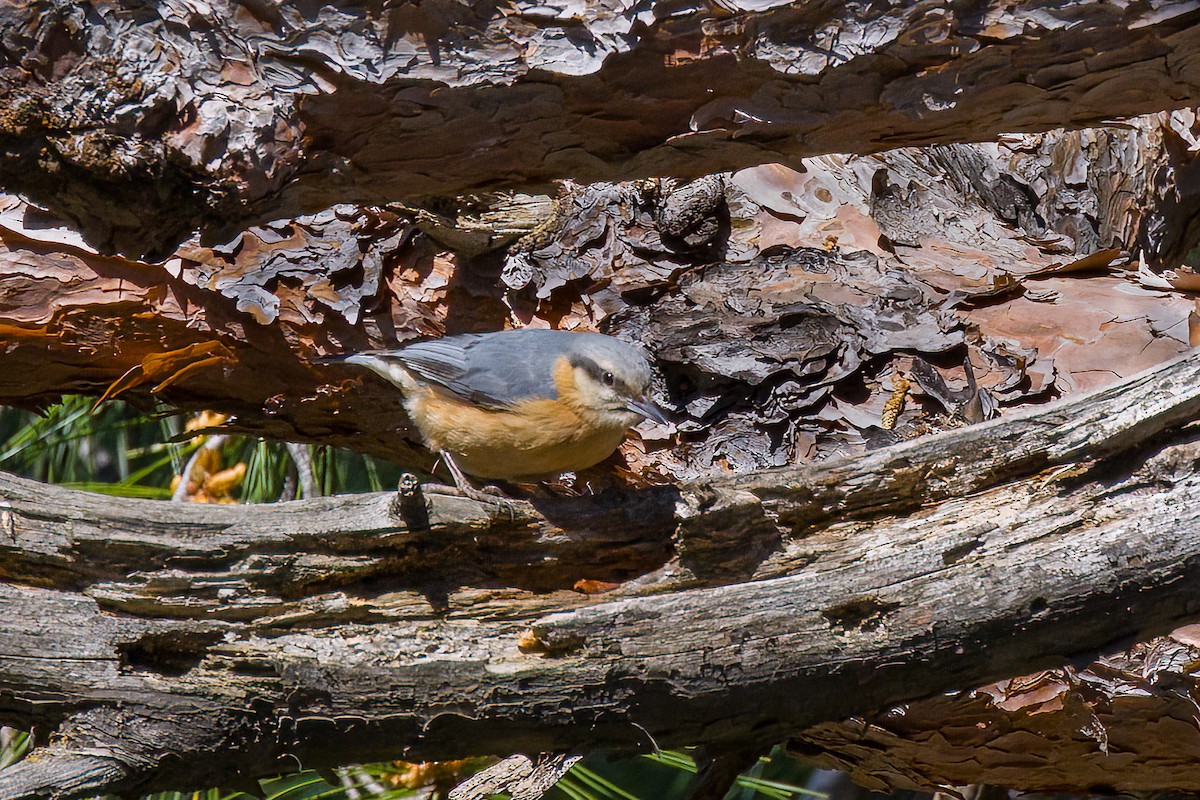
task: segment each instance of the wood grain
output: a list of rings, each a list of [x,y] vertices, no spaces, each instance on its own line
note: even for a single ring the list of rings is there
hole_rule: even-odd
[[[1189,355],[1115,387],[1029,414],[936,436],[828,467],[634,494],[517,505],[514,515],[429,491],[428,526],[416,531],[392,512],[389,495],[334,498],[261,507],[188,507],[96,497],[5,476],[0,486],[11,531],[0,543],[6,625],[0,631],[0,717],[59,729],[61,736],[20,767],[0,773],[0,798],[215,784],[280,768],[285,753],[307,765],[388,758],[449,758],[465,754],[559,751],[603,745],[636,748],[658,745],[773,743],[816,723],[1091,655],[1131,635],[1164,632],[1200,614],[1192,586],[1200,576],[1200,452],[1184,427],[1200,403],[1200,357]],[[568,577],[614,570],[641,558],[639,573],[605,596],[568,592]],[[1153,785],[1153,763],[1129,773],[1127,787]]]

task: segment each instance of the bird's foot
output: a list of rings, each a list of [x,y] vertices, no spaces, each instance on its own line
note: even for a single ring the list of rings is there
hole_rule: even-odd
[[[487,485],[479,488],[467,484],[454,487],[456,492],[465,497],[480,502],[492,502],[503,501],[511,504],[512,500],[505,493],[500,487],[493,485]]]
[[[498,487],[489,485],[481,489],[474,487],[449,454],[442,450],[440,454],[455,482],[454,493],[477,502],[489,504],[508,511],[510,518],[515,518],[515,502]]]
[[[486,486],[482,488],[477,488],[469,485],[459,486],[436,484],[436,488],[429,489],[429,493],[437,495],[466,498],[499,510],[507,511],[510,519],[515,519],[516,501],[505,494],[498,486]]]
[[[464,497],[489,506],[494,506],[497,511],[503,511],[507,512],[509,519],[513,521],[516,517],[516,507],[515,500],[509,497],[498,487],[490,485],[479,488],[468,485],[454,487],[454,492]]]

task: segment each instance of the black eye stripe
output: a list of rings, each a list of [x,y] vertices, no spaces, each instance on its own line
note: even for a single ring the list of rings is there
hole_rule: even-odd
[[[604,370],[597,362],[589,358],[576,356],[571,358],[572,365],[583,369],[597,382],[605,385],[612,386],[617,382],[615,376],[612,372]]]

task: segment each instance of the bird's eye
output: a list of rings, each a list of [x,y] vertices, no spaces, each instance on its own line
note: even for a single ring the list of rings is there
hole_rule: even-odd
[[[615,378],[612,372],[604,372],[602,376],[602,381],[604,385],[610,387],[614,386],[615,382]]]

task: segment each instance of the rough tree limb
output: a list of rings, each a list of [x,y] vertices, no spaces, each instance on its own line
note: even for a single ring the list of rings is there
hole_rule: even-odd
[[[1,183],[70,218],[101,251],[164,257],[195,231],[239,231],[253,220],[288,218],[343,202],[378,204],[519,186],[543,187],[557,178],[591,181],[663,175],[691,176],[834,151],[872,152],[904,145],[991,139],[1003,132],[1044,130],[1178,108],[1200,103],[1199,10],[1190,2],[1112,4],[1099,0],[1014,3],[823,3],[615,4],[576,0],[549,7],[526,3],[340,3],[306,19],[299,5],[282,2],[26,2],[8,4],[0,17]]]
[[[518,506],[512,519],[456,497],[428,493],[428,518],[406,523],[388,495],[303,501],[271,507],[188,507],[102,498],[5,477],[0,542],[6,624],[0,632],[0,718],[56,728],[61,734],[20,767],[0,773],[0,799],[205,785],[293,766],[393,757],[451,757],[467,753],[539,752],[601,745],[724,745],[779,741],[809,725],[1092,654],[1124,637],[1164,632],[1200,614],[1193,587],[1200,574],[1200,449],[1187,435],[1171,434],[1200,411],[1200,357],[1191,355],[1103,391],[1022,415],[899,445],[850,462],[622,496],[548,499]],[[564,591],[575,577],[605,575],[638,561],[638,574],[607,596],[589,597]],[[1127,774],[1125,788],[1153,788],[1153,764]],[[59,783],[65,770],[77,777],[69,789]]]

